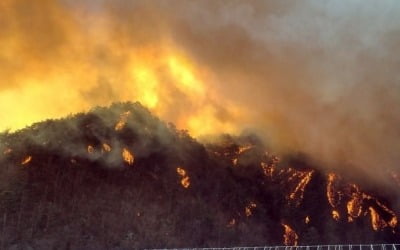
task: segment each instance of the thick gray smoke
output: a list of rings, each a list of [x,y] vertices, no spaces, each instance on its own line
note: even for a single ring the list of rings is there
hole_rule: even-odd
[[[119,50],[127,45],[146,46],[165,40],[171,41],[188,54],[193,61],[211,71],[216,78],[212,87],[220,98],[247,111],[238,118],[226,112],[221,112],[221,119],[230,119],[237,127],[258,131],[272,147],[281,152],[305,152],[322,166],[353,170],[364,173],[369,179],[381,182],[388,182],[388,173],[399,171],[400,155],[400,78],[399,74],[400,58],[398,54],[400,47],[400,3],[394,0],[334,1],[317,0],[287,1],[132,1],[125,0],[101,1],[88,0],[81,1],[63,0],[60,5],[68,9],[88,32],[99,24],[90,22],[90,16],[101,15],[108,25],[106,40],[120,41]],[[214,105],[225,111],[225,102],[219,103],[219,97],[213,99]],[[113,84],[106,88],[111,88],[110,93],[119,93]],[[96,58],[107,58],[108,51]],[[177,109],[185,106],[184,100]]]
[[[388,181],[387,176],[388,171],[398,171],[400,159],[400,79],[398,71],[400,60],[398,53],[400,45],[400,4],[396,1],[155,1],[135,2],[127,1],[104,2],[117,26],[137,37],[139,32],[142,42],[159,38],[167,34],[201,65],[207,65],[219,78],[214,88],[223,96],[246,108],[248,113],[242,121],[234,121],[244,128],[250,127],[262,133],[273,146],[285,150],[303,151],[325,166],[360,170],[372,179]]]

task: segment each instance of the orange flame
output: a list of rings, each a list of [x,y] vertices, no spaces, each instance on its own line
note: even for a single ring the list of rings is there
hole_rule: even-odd
[[[353,184],[351,186],[354,190],[351,195],[351,199],[347,202],[347,211],[349,216],[353,218],[357,218],[361,215],[362,211],[362,203],[364,196],[363,198],[363,193],[361,193],[357,185]]]
[[[337,175],[333,173],[329,173],[328,175],[327,190],[327,197],[328,201],[332,208],[335,208],[338,204],[340,201],[342,197],[342,193],[339,191],[337,191],[335,186],[337,179],[338,181],[338,177]]]
[[[245,208],[245,215],[248,217],[252,215],[252,210],[256,208],[257,207],[256,203],[252,202],[250,202]]]
[[[186,176],[186,171],[182,168],[178,167],[177,169],[177,173],[182,177]]]
[[[340,217],[340,215],[338,211],[337,210],[333,210],[332,213],[332,218],[337,221],[339,221]]]
[[[382,229],[388,226],[388,225],[380,216],[374,208],[370,207],[369,206],[369,210],[371,215],[371,223],[373,230],[377,231]]]
[[[314,170],[306,172],[299,172],[301,173],[295,172],[294,176],[295,175],[298,175],[301,179],[300,181],[293,192],[289,195],[289,199],[296,201],[296,206],[300,205],[301,201],[303,200],[305,188],[310,181],[314,172]]]
[[[232,161],[233,165],[236,166],[238,162],[238,158],[234,158]]]
[[[31,162],[32,158],[32,156],[28,156],[21,161],[21,165],[25,165]]]
[[[111,146],[106,143],[103,143],[102,146],[102,151],[105,152],[110,152],[111,150]]]
[[[239,146],[238,151],[238,153],[239,155],[253,148],[255,146],[251,145],[246,145],[242,146]]]
[[[287,246],[297,246],[298,244],[298,238],[299,238],[297,234],[290,226],[286,224],[282,224],[282,225],[284,228],[284,234],[283,236],[284,240],[284,244]]]
[[[90,154],[94,153],[94,147],[92,145],[88,145],[87,148],[87,152]]]
[[[188,176],[184,177],[183,177],[181,181],[181,185],[185,188],[188,188],[190,185],[190,180]]]
[[[186,170],[185,170],[182,168],[178,167],[176,170],[179,176],[183,178],[181,180],[181,184],[184,188],[188,188],[190,185],[190,180],[189,176],[187,176]]]
[[[371,200],[374,200],[377,205],[387,213],[391,215],[391,217],[390,221],[387,222],[389,226],[391,226],[393,228],[397,226],[398,222],[398,220],[396,214],[386,206],[373,197],[369,195],[365,194],[363,194],[363,198]]]
[[[133,165],[134,161],[134,156],[127,148],[123,148],[122,155],[123,160],[129,165]]]
[[[120,119],[115,126],[115,130],[118,131],[122,130],[125,127],[127,120],[131,113],[132,112],[129,111],[125,112],[120,115]]]
[[[274,173],[275,169],[274,165],[268,165],[267,163],[263,162],[260,163],[262,169],[263,169],[264,174],[267,176],[272,178]]]

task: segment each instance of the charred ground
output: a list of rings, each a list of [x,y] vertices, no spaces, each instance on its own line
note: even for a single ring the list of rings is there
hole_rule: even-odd
[[[277,157],[254,135],[233,136],[223,135],[213,143],[203,144],[192,138],[189,134],[161,121],[138,103],[117,103],[108,108],[96,108],[87,113],[82,113],[58,120],[49,120],[13,133],[4,132],[0,136],[0,243],[2,248],[67,249],[126,249],[168,247],[202,247],[299,244],[368,243],[400,242],[399,227],[397,223],[398,208],[391,196],[380,196],[337,173],[325,173],[312,166],[306,158],[301,156]]]

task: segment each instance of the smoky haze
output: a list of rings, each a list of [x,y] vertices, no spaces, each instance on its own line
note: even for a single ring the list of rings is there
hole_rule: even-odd
[[[304,152],[320,165],[327,168],[338,168],[356,173],[362,172],[366,178],[384,184],[391,183],[387,176],[393,171],[399,171],[400,153],[400,79],[398,71],[400,60],[398,54],[400,43],[400,4],[396,1],[170,1],[64,1],[43,0],[39,2],[6,0],[0,4],[3,15],[0,20],[5,28],[0,31],[0,44],[3,48],[0,55],[0,94],[8,98],[0,101],[2,119],[28,113],[35,120],[58,116],[114,101],[135,100],[141,101],[164,119],[173,122],[199,136],[194,120],[188,121],[184,118],[194,116],[201,121],[205,117],[203,126],[211,126],[203,133],[237,132],[243,130],[257,131],[274,150],[285,153]],[[167,50],[184,54],[198,80],[200,87],[177,85],[163,63],[153,62]],[[149,73],[157,75],[157,83],[149,91],[140,80],[129,81],[129,66],[144,58],[156,67]],[[17,96],[20,107],[11,112],[9,103]],[[141,100],[143,96],[151,96],[155,91],[156,105],[152,98]]]

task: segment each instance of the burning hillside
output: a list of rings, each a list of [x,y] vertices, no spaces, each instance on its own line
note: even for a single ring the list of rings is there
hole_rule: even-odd
[[[346,171],[374,185],[385,185],[397,190],[399,181],[400,143],[399,136],[400,118],[400,87],[398,74],[399,56],[393,51],[399,51],[400,6],[396,0],[333,1],[301,0],[295,4],[277,0],[229,0],[207,1],[163,0],[39,0],[0,0],[0,130],[16,131],[46,119],[58,119],[72,113],[87,112],[93,107],[110,105],[114,102],[138,101],[161,119],[172,122],[180,129],[188,130],[193,137],[226,133],[238,134],[242,131],[254,131],[279,154],[305,152],[323,170]],[[301,172],[294,177],[304,180],[292,196],[293,203],[300,198],[302,188],[316,173]],[[100,143],[84,146],[92,152],[90,159],[102,158]],[[113,148],[112,142],[101,142],[110,146],[109,160],[118,162],[117,154],[124,152],[123,148]],[[130,114],[122,112],[114,128],[122,131]],[[81,146],[69,150],[81,156]],[[127,162],[135,162],[135,153],[126,149],[133,155]],[[240,160],[232,158],[234,164]]]
[[[238,136],[223,135],[211,142],[201,143],[190,136],[187,131],[177,130],[174,125],[164,123],[138,103],[117,103],[108,108],[98,107],[89,112],[72,115],[66,118],[41,122],[13,133],[2,133],[0,139],[1,164],[0,223],[2,232],[0,239],[2,247],[29,246],[40,249],[64,248],[107,249],[153,248],[160,247],[207,247],[253,245],[288,245],[324,243],[399,242],[400,235],[398,219],[400,209],[396,195],[392,196],[359,183],[343,173],[333,172],[322,172],[303,156],[275,155],[271,148],[266,147],[258,137],[250,134]]]

